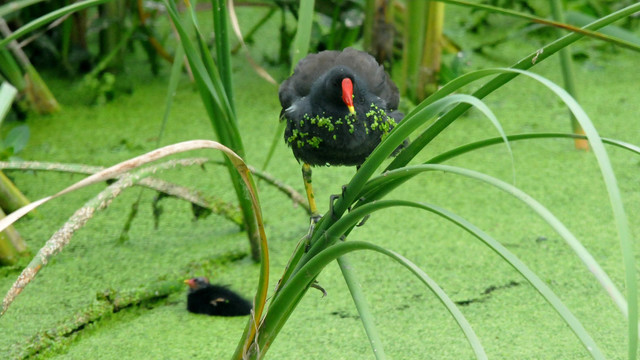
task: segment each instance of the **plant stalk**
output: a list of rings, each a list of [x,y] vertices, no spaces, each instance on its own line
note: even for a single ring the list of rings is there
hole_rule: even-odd
[[[567,92],[577,99],[577,93],[574,78],[573,63],[572,63],[570,47],[568,46],[559,50],[559,56],[564,85]],[[561,0],[549,0],[551,7],[553,18],[557,21],[563,23],[565,22],[564,12],[563,12]],[[569,113],[572,127],[574,133],[580,135],[586,134],[573,114]],[[579,150],[588,150],[589,146],[588,141],[580,138],[574,139],[575,148]],[[556,34],[561,35],[560,29],[556,29]]]
[[[417,77],[416,100],[421,101],[428,96],[436,91],[438,86],[438,75],[440,71],[441,58],[443,38],[445,3],[434,1],[428,1],[426,9],[426,28],[421,65]]]
[[[360,316],[360,319],[363,324],[366,333],[369,339],[375,358],[379,360],[386,358],[382,342],[366,299],[361,286],[357,278],[352,264],[346,254],[337,258],[338,263],[355,305]]]

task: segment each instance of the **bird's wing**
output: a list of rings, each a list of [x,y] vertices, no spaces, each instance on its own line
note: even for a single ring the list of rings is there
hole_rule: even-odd
[[[310,54],[298,62],[294,71],[293,75],[283,82],[279,89],[279,96],[281,104],[285,109],[292,105],[297,99],[306,96],[310,93],[313,82],[329,69],[333,67],[335,63],[335,58],[341,53],[338,51],[323,51],[316,54]]]
[[[293,79],[296,92],[301,96],[305,96],[309,94],[314,81],[330,69],[336,65],[336,58],[340,56],[341,52],[339,51],[329,50],[315,54],[311,54],[299,61],[294,71]]]
[[[227,303],[229,300],[223,297],[219,297],[215,299],[210,301],[210,302],[213,306],[217,306],[220,303]]]

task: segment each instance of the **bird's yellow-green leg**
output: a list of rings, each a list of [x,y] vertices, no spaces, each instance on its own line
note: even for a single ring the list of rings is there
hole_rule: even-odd
[[[319,221],[321,217],[317,209],[313,191],[312,186],[312,171],[310,165],[305,162],[302,167],[302,173],[307,197],[311,214],[311,221],[313,226]]]
[[[312,178],[311,180],[312,171],[310,165],[305,162],[302,167],[302,172],[304,183],[309,205],[310,213],[311,211],[310,220],[310,226],[306,237],[305,252],[309,251],[310,245],[310,241],[316,224],[317,224],[321,217],[317,209],[313,191],[312,186]]]

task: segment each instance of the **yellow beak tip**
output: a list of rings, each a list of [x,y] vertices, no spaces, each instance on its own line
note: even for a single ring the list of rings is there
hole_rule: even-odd
[[[349,111],[351,114],[355,114],[355,108],[352,106],[348,106]]]

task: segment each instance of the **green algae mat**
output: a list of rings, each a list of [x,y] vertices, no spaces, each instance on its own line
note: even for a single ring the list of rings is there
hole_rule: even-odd
[[[189,202],[137,186],[126,190],[73,236],[69,245],[46,265],[0,319],[0,358],[89,359],[222,359],[231,357],[248,319],[200,316],[187,312],[185,278],[204,275],[250,298],[254,293],[260,266],[251,260],[246,236],[234,223],[219,215],[199,216]],[[403,254],[436,280],[472,325],[490,359],[585,359],[591,357],[570,329],[530,284],[474,236],[434,215],[408,208],[394,208],[378,212],[349,235],[349,241],[365,240]],[[394,199],[428,202],[455,212],[491,235],[530,267],[578,318],[608,359],[627,358],[627,321],[582,262],[556,232],[520,201],[480,182],[443,172],[433,172],[413,179],[393,192]],[[517,186],[552,211],[575,235],[624,293],[625,277],[620,246],[605,186],[593,153],[574,150],[572,139],[540,139],[510,143],[514,160],[501,144],[455,158],[445,163],[480,171]],[[155,149],[166,97],[166,73],[152,78],[144,62],[131,62],[128,74],[134,90],[102,106],[91,106],[80,84],[50,76],[47,81],[64,109],[56,115],[27,118],[32,137],[20,157],[26,160],[108,166]],[[388,356],[395,359],[466,359],[475,357],[461,330],[437,298],[403,268],[377,253],[363,252],[350,255]],[[372,359],[368,340],[338,266],[329,265],[317,279],[328,296],[314,290],[307,293],[270,348],[267,359]],[[601,54],[575,66],[580,103],[602,136],[640,145],[637,105],[640,101],[635,54],[622,51],[616,54]],[[547,89],[530,79],[519,78],[485,99],[508,135],[529,132],[567,132],[570,128],[567,110]],[[263,164],[274,134],[280,109],[276,87],[257,77],[241,55],[233,59],[237,113],[249,165]],[[309,231],[306,211],[264,180],[257,182],[271,255],[272,290],[297,243]],[[16,226],[34,253],[85,203],[108,185],[102,182],[44,204],[35,215],[20,220]],[[185,75],[180,84],[160,145],[214,136],[199,97]],[[223,156],[202,150],[188,154],[213,160],[202,166],[182,167],[155,174],[159,179],[189,187],[226,202],[234,202],[228,174],[215,164]],[[633,234],[640,232],[640,157],[627,151],[607,146]],[[452,125],[417,157],[424,161],[451,148],[498,134],[479,111],[472,111]],[[60,172],[6,171],[31,200],[48,196],[81,179],[82,175]],[[353,168],[326,167],[314,168],[314,187],[321,213],[328,210],[330,195],[339,193],[355,172]],[[269,173],[302,193],[301,169],[283,140],[276,149]],[[0,269],[0,290],[5,294],[21,272],[21,266]],[[501,58],[491,63],[510,64],[531,49],[502,47],[498,48]],[[535,68],[535,72],[561,84],[558,63],[549,61]],[[282,80],[287,74],[285,67],[272,67],[267,70]],[[473,59],[478,67],[486,65],[487,59]],[[139,200],[136,215],[130,218],[131,208]]]

